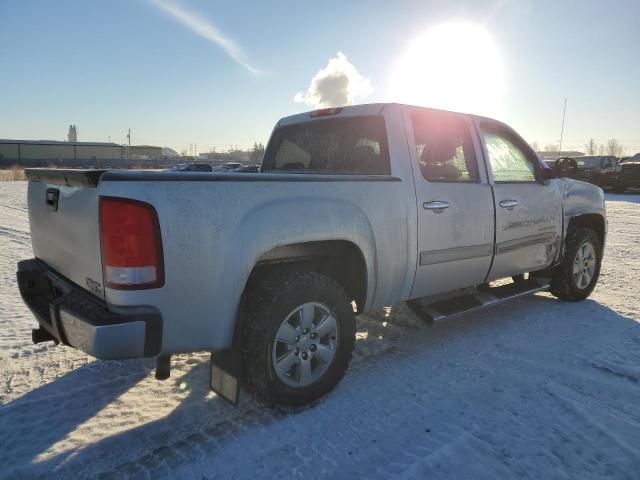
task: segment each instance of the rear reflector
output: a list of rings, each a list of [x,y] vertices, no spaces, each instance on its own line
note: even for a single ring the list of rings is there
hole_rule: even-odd
[[[135,200],[113,197],[100,197],[100,228],[104,282],[107,287],[120,290],[158,288],[164,285],[164,272],[162,243],[156,210],[149,204]]]
[[[334,115],[338,114],[344,109],[341,107],[337,107],[335,108],[327,108],[318,110],[311,112],[310,116],[313,117],[318,117]]]

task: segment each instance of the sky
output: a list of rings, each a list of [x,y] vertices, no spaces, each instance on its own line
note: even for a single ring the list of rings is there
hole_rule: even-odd
[[[0,0],[0,138],[65,140],[69,124],[78,125],[79,140],[125,142],[130,127],[132,144],[168,146],[180,151],[198,147],[198,152],[248,147],[256,141],[265,143],[279,117],[337,103],[363,103],[397,101],[488,115],[510,124],[526,139],[542,146],[559,141],[564,98],[567,102],[563,146],[582,150],[590,137],[602,144],[612,137],[620,140],[630,154],[640,150],[640,43],[638,36],[640,4],[637,0],[597,1],[592,0],[394,1],[333,1],[223,2],[199,0],[69,0],[54,2],[43,0]]]

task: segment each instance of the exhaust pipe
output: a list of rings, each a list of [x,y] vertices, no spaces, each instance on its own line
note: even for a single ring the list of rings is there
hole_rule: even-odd
[[[35,344],[51,341],[55,342],[56,346],[60,341],[51,334],[46,330],[42,328],[32,329],[32,342]]]

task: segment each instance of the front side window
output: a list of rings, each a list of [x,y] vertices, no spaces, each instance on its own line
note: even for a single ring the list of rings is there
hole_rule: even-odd
[[[263,172],[345,174],[390,175],[390,168],[387,135],[383,116],[359,116],[318,120],[288,125],[278,128],[274,133],[265,154],[261,170]]]
[[[478,182],[477,162],[474,153],[474,149],[469,130],[461,117],[445,112],[414,112],[412,116],[416,153],[422,175],[426,180],[434,182]]]
[[[512,140],[499,133],[485,132],[484,138],[495,183],[506,182],[536,182],[535,169],[535,165],[527,157],[523,150],[516,145]]]

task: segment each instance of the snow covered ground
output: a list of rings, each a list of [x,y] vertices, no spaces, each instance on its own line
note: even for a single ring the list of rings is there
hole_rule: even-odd
[[[591,299],[578,304],[563,303],[544,293],[425,328],[403,305],[359,317],[356,353],[348,374],[336,391],[314,407],[295,412],[265,410],[245,395],[236,409],[207,391],[207,354],[175,356],[171,379],[163,383],[153,379],[153,360],[101,362],[69,348],[30,344],[30,330],[36,323],[21,301],[15,282],[15,262],[31,257],[24,182],[2,182],[0,190],[0,478],[253,478],[425,478],[640,479],[640,195],[608,195],[609,236],[600,283]]]

